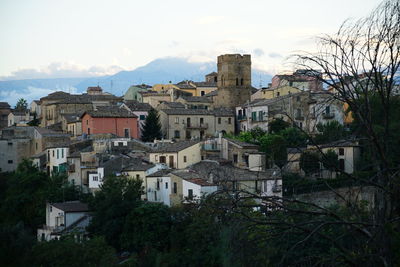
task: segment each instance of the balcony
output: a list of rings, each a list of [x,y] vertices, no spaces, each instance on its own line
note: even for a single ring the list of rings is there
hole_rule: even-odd
[[[185,124],[185,128],[188,129],[207,129],[208,127],[208,123],[195,124],[191,123],[192,124]]]
[[[247,120],[247,116],[243,115],[238,115],[237,117],[238,121],[243,121]]]
[[[323,113],[322,115],[323,119],[333,119],[335,117],[334,113]]]

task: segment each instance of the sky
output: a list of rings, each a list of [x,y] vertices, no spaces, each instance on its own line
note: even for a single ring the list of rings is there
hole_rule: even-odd
[[[253,67],[275,74],[286,70],[288,62],[287,57],[296,51],[312,51],[315,45],[315,36],[334,33],[345,19],[356,19],[367,15],[381,2],[376,0],[305,0],[301,1],[287,0],[248,0],[244,1],[230,0],[197,1],[183,0],[111,0],[107,1],[95,0],[0,0],[0,80],[39,78],[85,77],[113,74],[121,70],[132,70],[155,59],[165,57],[183,57],[195,62],[216,61],[217,55],[229,53],[250,53],[252,57]]]

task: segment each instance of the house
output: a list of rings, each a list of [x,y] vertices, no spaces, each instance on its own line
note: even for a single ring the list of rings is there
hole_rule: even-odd
[[[275,88],[263,88],[259,90],[251,96],[251,101],[252,101],[256,99],[271,99],[276,97],[283,96],[289,94],[294,94],[302,91],[301,90],[301,89],[294,87],[286,85],[282,86],[279,86]]]
[[[41,117],[41,104],[39,100],[33,100],[30,105],[30,113],[32,114],[36,114],[36,117],[39,118]]]
[[[251,170],[252,171],[260,171],[265,170],[266,164],[266,158],[265,153],[259,151],[259,146],[234,139],[226,138],[222,138],[221,147],[221,158],[230,161],[234,167]]]
[[[288,148],[288,162],[284,169],[285,171],[293,173],[297,173],[304,176],[304,172],[300,166],[300,159],[302,154],[306,151],[311,152],[315,152],[320,154],[321,152],[325,154],[329,151],[335,152],[338,157],[338,163],[337,170],[329,170],[325,168],[321,160],[320,164],[320,168],[319,172],[313,175],[319,178],[335,178],[338,173],[343,173],[352,174],[356,169],[357,164],[360,158],[361,153],[361,149],[358,140],[340,140],[327,144],[323,144],[318,146],[310,145],[305,148]]]
[[[67,133],[71,135],[72,136],[78,136],[82,134],[82,126],[80,117],[82,113],[73,114],[67,113],[65,114],[61,114],[61,123],[62,131]]]
[[[149,111],[152,109],[152,105],[151,107],[150,104],[146,103],[142,103],[135,100],[126,100],[122,103],[120,107],[126,109],[131,112],[138,117],[138,136],[141,136],[141,131]]]
[[[200,148],[201,150],[201,145],[199,141],[179,141],[175,142],[166,142],[158,143],[156,147],[151,151],[149,152],[149,156],[150,162],[154,163],[161,163],[165,164],[171,168],[178,169],[182,169],[201,160],[201,155]]]
[[[14,126],[12,125],[22,126],[27,125],[33,118],[33,116],[31,116],[29,110],[12,110],[8,115],[8,126]]]
[[[87,93],[83,94],[77,94],[77,95],[59,91],[52,93],[47,96],[40,99],[41,105],[41,126],[44,127],[59,123],[61,122],[61,118],[62,114],[81,114],[86,111],[90,111],[100,106],[107,106],[114,105],[122,101],[122,98],[106,93],[104,93],[98,89],[93,89],[93,87],[89,87]]]
[[[170,195],[172,194],[173,190],[169,173],[173,170],[169,169],[163,169],[146,176],[146,182],[147,186],[146,193],[146,197],[149,202],[155,202],[162,203],[168,206],[172,206],[171,205]],[[176,189],[178,186],[173,187]]]
[[[77,240],[81,240],[87,236],[86,227],[89,225],[90,219],[89,209],[88,204],[77,201],[68,201],[70,202],[52,203],[46,203],[46,224],[41,228],[37,230],[37,241],[49,241],[55,239],[60,239],[64,235],[70,234],[74,235]]]
[[[166,101],[173,101],[173,94],[169,92],[146,91],[141,91],[139,92],[138,93],[138,101],[143,103],[147,103],[154,108],[156,108],[161,102]]]
[[[187,109],[210,109],[212,105],[212,101],[210,99],[203,96],[182,96],[177,99],[176,102],[182,103]]]
[[[116,106],[109,107],[99,107],[95,110],[89,111],[84,112],[81,117],[82,123],[82,132],[87,135],[98,134],[103,134],[110,133],[120,137],[131,138],[138,138],[138,131],[137,116],[125,109],[122,109]]]
[[[46,149],[47,157],[47,172],[49,175],[53,175],[57,173],[67,173],[68,168],[67,159],[67,158],[69,154],[69,143],[64,143],[66,144],[59,144],[52,146],[51,146]]]
[[[207,137],[214,136],[219,133],[233,133],[235,129],[234,120],[234,111],[227,109],[216,109],[212,110],[200,109],[185,109],[178,108],[174,109],[164,109],[159,112],[164,136],[168,139],[174,138],[175,139],[185,139],[198,138],[202,139]]]
[[[321,79],[317,78],[322,74],[305,70],[297,70],[291,74],[286,74],[276,75],[272,78],[271,85],[272,89],[284,86],[288,86],[297,88],[303,91],[320,91],[323,89]]]
[[[280,118],[301,129],[311,134],[317,133],[316,125],[320,123],[325,124],[330,121],[336,120],[342,125],[344,119],[343,104],[330,93],[325,91],[318,91],[316,92],[307,91],[303,92],[290,94],[269,99],[257,99],[244,105],[236,107],[236,114],[240,131],[247,131],[259,127],[267,131],[269,123],[273,120]]]
[[[151,89],[152,87],[148,85],[144,84],[139,84],[141,85],[133,85],[128,88],[123,97],[124,101],[127,101],[138,100],[138,92],[142,91],[146,91]]]
[[[10,105],[6,102],[0,102],[0,130],[8,126],[8,116],[11,111]]]

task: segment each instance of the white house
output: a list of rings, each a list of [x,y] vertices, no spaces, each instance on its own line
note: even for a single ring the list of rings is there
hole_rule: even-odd
[[[62,235],[69,234],[73,234],[79,238],[85,235],[85,229],[88,225],[90,221],[89,210],[87,203],[82,203],[78,201],[69,201],[71,202],[53,203],[46,203],[46,225],[43,225],[43,227],[37,230],[37,239],[40,241],[48,241],[54,239],[59,239]]]
[[[218,189],[217,185],[210,183],[207,181],[203,179],[199,178],[194,178],[190,179],[183,179],[182,182],[182,187],[183,199],[189,201],[195,201],[195,202],[199,201],[202,197],[210,194],[218,190]]]
[[[52,174],[56,172],[66,172],[67,170],[67,158],[69,154],[69,149],[68,145],[55,145],[57,146],[46,148],[47,154],[47,169],[49,174]]]
[[[147,200],[151,202],[155,202],[162,203],[168,206],[171,206],[170,196],[171,192],[172,185],[171,180],[169,174],[171,170],[164,169],[148,175],[146,178],[147,182],[147,188],[146,192]]]

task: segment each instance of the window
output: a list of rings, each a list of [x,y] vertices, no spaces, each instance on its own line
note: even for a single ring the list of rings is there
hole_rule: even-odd
[[[218,124],[221,124],[221,118],[218,118]]]
[[[123,146],[123,142],[118,142],[118,146],[122,147]]]
[[[175,123],[178,124],[179,122],[179,117],[175,117]]]
[[[90,129],[89,127],[88,129],[88,135],[90,135],[91,134]]]
[[[59,159],[59,149],[57,149],[57,159]]]
[[[325,108],[325,112],[326,114],[330,114],[330,106],[326,106]]]
[[[169,156],[169,166],[170,168],[174,168],[174,156]]]
[[[168,182],[166,182],[165,185],[165,189],[168,189]]]
[[[297,96],[296,99],[297,102],[301,101],[300,100],[300,96]]]
[[[280,95],[280,92],[277,92],[277,97],[281,96]]]
[[[8,160],[8,164],[12,164],[13,162],[13,160]]]
[[[38,143],[36,141],[35,146],[36,151],[38,148]]]
[[[232,119],[230,118],[228,118],[228,124],[231,124],[232,123]]]
[[[64,149],[62,147],[61,152],[61,158],[64,158]]]
[[[257,113],[256,112],[252,112],[252,120],[255,121],[256,121],[257,117]]]
[[[146,116],[144,115],[140,115],[139,118],[141,120],[145,120],[146,118]]]
[[[183,160],[186,164],[187,160],[187,156],[184,156],[183,159]]]
[[[239,155],[235,154],[234,153],[233,158],[234,163],[237,163],[238,161],[238,156]]]
[[[166,157],[164,156],[160,156],[160,163],[166,163]]]
[[[55,157],[55,152],[53,148],[52,153],[52,157]]]
[[[204,96],[205,95],[205,91],[201,91],[201,96]]]
[[[239,80],[240,79],[236,78],[236,86],[240,85],[239,84]]]
[[[126,138],[130,138],[130,129],[129,128],[125,128],[124,131],[124,137]]]
[[[344,155],[344,148],[339,148],[339,155]]]
[[[200,125],[204,124],[204,118],[200,118]]]
[[[88,120],[86,120],[86,124],[88,125]]]
[[[174,182],[173,191],[174,194],[178,193],[177,192],[177,184],[178,183]]]
[[[140,175],[138,173],[136,176],[136,179],[140,179]]]
[[[262,121],[263,119],[263,111],[259,111],[259,121]]]
[[[241,80],[240,85],[242,85],[244,84],[244,79],[242,77],[241,79],[240,82]]]
[[[191,201],[193,198],[193,189],[188,189],[188,197]]]
[[[179,130],[175,130],[174,133],[174,138],[180,138],[180,131]]]
[[[157,190],[160,190],[160,183],[158,179],[157,182],[156,186]]]
[[[93,181],[98,181],[98,176],[93,176]]]
[[[8,142],[8,146],[12,146],[14,144],[12,142]]]

